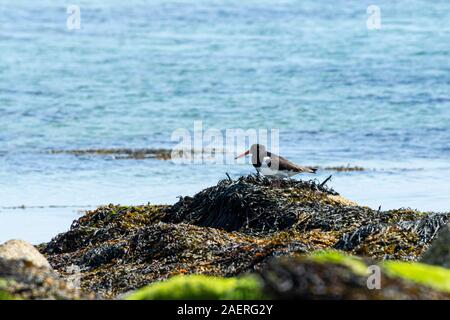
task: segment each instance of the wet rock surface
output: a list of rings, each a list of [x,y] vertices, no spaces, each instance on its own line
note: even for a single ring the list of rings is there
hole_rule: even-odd
[[[55,155],[62,154],[71,155],[79,157],[106,157],[111,159],[122,160],[128,159],[139,160],[153,159],[162,160],[176,160],[188,157],[201,156],[206,158],[217,153],[225,153],[225,150],[213,148],[195,149],[185,149],[187,148],[177,149],[151,148],[139,148],[135,149],[127,148],[106,148],[104,149],[66,149],[68,150],[60,149],[50,150],[49,153]]]
[[[323,249],[333,248],[377,259],[395,259],[414,261],[420,258],[441,229],[449,221],[449,214],[424,213],[408,209],[380,211],[361,206],[340,196],[333,190],[318,181],[276,180],[251,175],[237,180],[224,180],[192,197],[182,197],[174,206],[120,206],[110,205],[91,211],[73,223],[70,230],[57,236],[50,242],[39,247],[54,268],[63,276],[69,276],[66,270],[69,265],[76,265],[81,271],[81,286],[85,291],[98,293],[106,298],[116,297],[154,282],[182,274],[201,274],[227,277],[263,271],[270,261],[283,256],[297,256]],[[341,285],[351,285],[343,281]]]
[[[7,260],[24,260],[32,264],[37,267],[42,267],[50,269],[52,268],[47,260],[34,246],[27,242],[22,240],[10,240],[0,245],[0,258]]]
[[[0,258],[0,299],[68,299],[72,300],[77,299],[90,299],[94,298],[94,294],[88,294],[84,293],[66,280],[61,278],[58,274],[46,267],[38,267],[29,261],[25,260],[12,260]]]

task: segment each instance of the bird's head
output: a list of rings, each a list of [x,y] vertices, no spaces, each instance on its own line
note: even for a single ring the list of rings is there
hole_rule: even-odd
[[[237,159],[246,156],[250,154],[253,155],[261,154],[265,154],[266,152],[266,148],[264,145],[260,144],[253,144],[250,148],[250,149],[241,154],[234,158]]]

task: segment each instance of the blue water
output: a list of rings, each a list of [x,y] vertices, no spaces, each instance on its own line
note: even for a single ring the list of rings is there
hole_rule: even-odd
[[[192,129],[194,121],[202,120],[205,128],[257,128],[280,129],[280,152],[295,162],[312,165],[357,165],[375,170],[335,174],[330,185],[346,197],[374,208],[412,207],[423,210],[450,211],[450,1],[317,1],[220,0],[164,1],[75,1],[81,8],[81,30],[68,31],[66,25],[66,5],[50,1],[0,0],[0,195],[0,242],[12,238],[22,238],[36,243],[48,240],[57,233],[66,230],[81,211],[104,204],[174,203],[179,195],[193,194],[225,177],[225,171],[234,177],[254,171],[250,165],[182,165],[156,160],[117,160],[107,157],[82,157],[48,154],[48,150],[59,149],[172,147],[171,133],[178,128]],[[366,9],[373,3],[381,8],[382,30],[368,30]],[[325,179],[331,172],[320,172],[317,179]],[[12,208],[25,204],[25,209]]]

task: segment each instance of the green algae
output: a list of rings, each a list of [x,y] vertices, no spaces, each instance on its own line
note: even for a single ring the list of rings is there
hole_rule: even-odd
[[[386,261],[382,263],[382,265],[387,273],[392,276],[397,277],[423,285],[430,287],[434,289],[450,293],[450,269],[416,262],[415,263],[398,261]]]
[[[5,287],[6,289],[8,285],[8,281],[4,279],[0,278],[0,300],[15,300],[15,297],[5,290]]]
[[[379,283],[381,287],[377,289],[369,287],[369,273],[362,274],[363,268],[361,263],[363,258],[347,256],[338,252],[320,252],[310,255],[300,255],[280,258],[269,263],[260,274],[265,286],[264,291],[267,295],[274,299],[325,299],[340,300],[344,299],[357,300],[366,299],[375,300],[434,299],[450,299],[450,293],[429,286],[421,283],[411,281],[402,276],[390,274],[386,272],[379,273]],[[369,260],[364,260],[366,265],[375,266],[376,262]],[[443,275],[435,281],[442,281]],[[382,265],[379,265],[382,270]]]
[[[175,300],[182,299],[197,300],[201,299],[206,300],[253,300],[266,298],[262,291],[262,285],[258,278],[253,276],[249,276],[238,278],[225,278],[200,275],[193,275],[189,276],[174,276],[168,280],[152,284],[133,293],[126,298],[129,300]]]
[[[94,210],[88,212],[73,225],[75,227],[80,226],[84,227],[99,228],[109,225],[113,225],[127,229],[143,227],[143,226],[160,221],[164,214],[163,210],[168,206],[162,205],[153,205],[127,206],[110,204],[110,205],[100,207]]]
[[[318,251],[314,253],[309,256],[313,261],[320,263],[332,263],[342,265],[352,270],[356,274],[364,276],[368,274],[368,268],[365,262],[361,258],[343,253],[335,250],[324,250],[322,251]]]
[[[7,292],[2,290],[0,290],[0,300],[17,300],[14,297]]]

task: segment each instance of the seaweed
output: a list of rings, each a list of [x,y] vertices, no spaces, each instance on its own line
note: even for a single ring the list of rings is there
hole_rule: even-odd
[[[395,259],[416,260],[424,251],[432,240],[436,237],[437,233],[447,222],[449,218],[447,214],[432,213],[427,215],[420,215],[416,212],[412,213],[417,220],[407,220],[393,221],[391,214],[393,212],[386,212],[382,218],[374,217],[369,223],[362,226],[351,232],[345,233],[334,247],[342,250],[351,251],[356,254]]]
[[[316,181],[279,180],[257,175],[250,175],[236,180],[225,179],[219,182],[216,186],[208,188],[200,192],[193,197],[181,197],[177,203],[166,210],[167,215],[163,219],[163,221],[174,223],[184,222],[201,226],[219,228],[228,231],[239,231],[248,233],[285,230],[291,227],[298,219],[298,205],[300,199],[308,201],[325,197],[327,195],[339,195],[335,191]]]
[[[437,236],[436,235],[437,239],[433,241],[431,245],[422,257],[421,262],[434,265],[441,266],[446,268],[450,268],[450,222],[445,227],[441,228]]]

